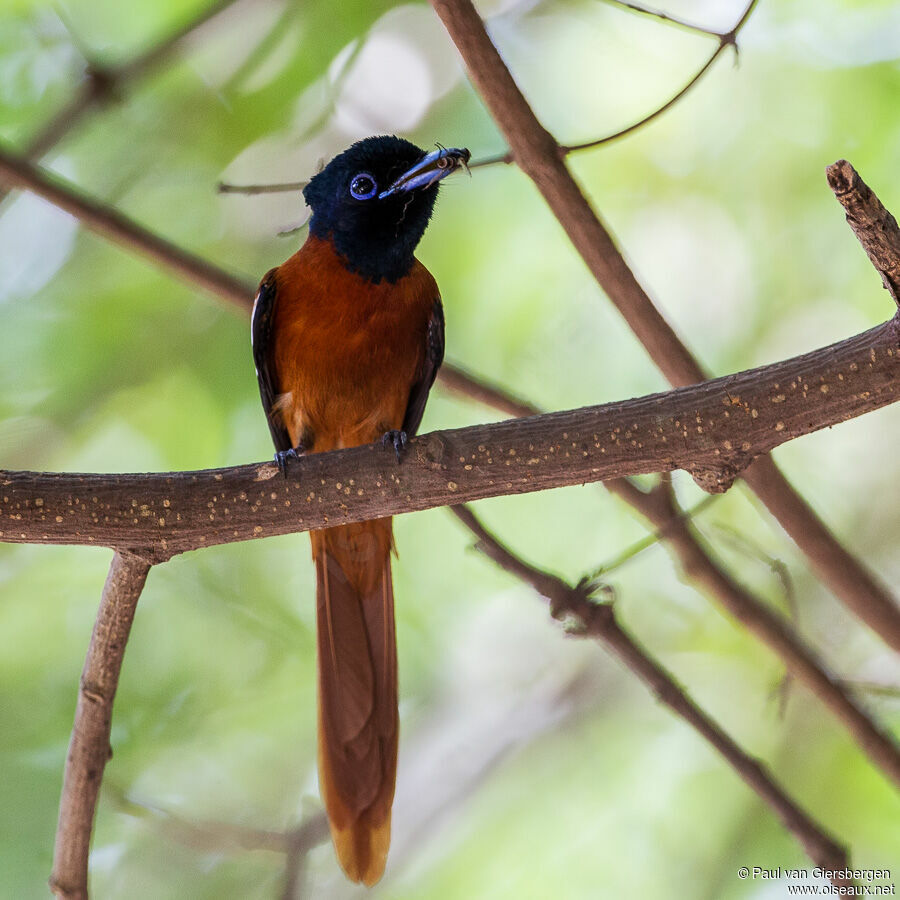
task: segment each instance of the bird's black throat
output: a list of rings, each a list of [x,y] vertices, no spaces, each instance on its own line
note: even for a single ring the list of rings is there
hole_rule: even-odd
[[[309,182],[302,193],[313,212],[309,226],[311,235],[331,241],[348,268],[374,283],[385,281],[392,284],[407,275],[413,266],[415,250],[430,220],[438,192],[437,183],[384,197],[379,197],[396,179],[425,156],[425,152],[408,141],[392,136],[380,136],[359,141],[335,158]],[[374,196],[363,200],[354,195],[351,188],[359,174],[366,174],[377,187]]]

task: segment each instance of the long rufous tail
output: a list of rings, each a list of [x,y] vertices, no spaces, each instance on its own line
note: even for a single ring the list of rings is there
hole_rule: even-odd
[[[391,810],[395,784],[398,740],[397,667],[390,555],[392,543],[391,518],[337,527],[310,534],[317,575],[317,613],[319,720],[318,753],[320,789],[330,822],[331,834],[338,859],[348,878],[372,886],[384,872],[390,840]]]

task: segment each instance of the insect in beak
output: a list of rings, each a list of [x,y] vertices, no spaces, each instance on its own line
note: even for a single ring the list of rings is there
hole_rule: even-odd
[[[398,193],[428,187],[460,168],[466,168],[471,155],[467,148],[439,148],[428,154],[394,181],[387,189],[379,194],[380,200]]]

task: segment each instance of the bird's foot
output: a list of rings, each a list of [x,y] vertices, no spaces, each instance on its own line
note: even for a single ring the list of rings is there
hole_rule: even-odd
[[[296,459],[305,453],[305,448],[302,443],[297,446],[287,450],[277,451],[274,455],[274,459],[283,477],[287,478],[287,463],[288,459]]]
[[[382,447],[386,449],[391,444],[395,452],[398,464],[400,462],[402,453],[405,449],[408,441],[407,435],[405,431],[392,429],[386,432],[382,438]]]

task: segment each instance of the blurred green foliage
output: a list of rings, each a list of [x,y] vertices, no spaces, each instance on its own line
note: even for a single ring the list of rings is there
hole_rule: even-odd
[[[399,898],[784,897],[783,886],[737,879],[738,866],[807,866],[800,848],[715,754],[597,647],[564,637],[536,597],[470,550],[471,540],[443,510],[398,519],[396,578],[403,726],[393,855],[378,895]],[[824,183],[823,166],[848,156],[888,206],[900,213],[895,167],[900,149],[900,21],[896,4],[874,0],[762,2],[742,35],[739,67],[725,54],[693,94],[660,120],[624,141],[572,158],[573,168],[661,307],[710,370],[722,374],[844,338],[890,317],[892,307]],[[251,280],[290,254],[304,236],[276,236],[306,216],[299,195],[219,196],[215,183],[300,180],[353,139],[378,130],[470,148],[476,157],[502,150],[502,141],[459,69],[454,51],[428,6],[373,2],[243,0],[189,38],[166,66],[81,122],[42,162],[162,234]],[[112,747],[92,856],[93,893],[102,898],[243,898],[280,896],[285,861],[276,853],[185,846],[164,814],[281,830],[315,813],[313,584],[305,535],[192,552],[153,571],[140,604],[116,703]],[[0,466],[46,470],[134,471],[225,466],[271,455],[250,357],[247,317],[81,230],[71,219],[29,196],[13,195],[0,210]],[[594,284],[529,182],[512,167],[497,166],[448,182],[419,254],[439,280],[446,305],[448,357],[549,410],[633,396],[665,387],[660,375]],[[776,696],[784,674],[777,661],[708,601],[682,582],[663,548],[655,545],[609,575],[623,621],[687,687],[866,866],[900,866],[900,801],[813,696],[790,683],[783,715]],[[79,675],[110,553],[99,549],[1,546],[0,556],[0,896],[45,897],[61,777]],[[593,0],[484,0],[492,34],[544,121],[567,143],[613,132],[676,92],[714,47],[713,41]],[[0,16],[0,138],[22,147],[77,89],[86,53],[104,65],[127,61],[203,9],[187,0],[65,0],[59,6],[16,0]],[[899,409],[891,408],[784,446],[777,460],[844,541],[891,585],[900,584]],[[702,513],[697,523],[740,580],[789,615],[843,679],[897,684],[897,661],[812,578],[800,556],[740,486]],[[575,581],[645,536],[644,524],[596,486],[481,503],[485,521],[526,557]],[[423,429],[496,419],[494,412],[434,391]],[[314,897],[352,896],[326,845],[311,853],[306,884]],[[671,2],[668,10],[725,29],[739,16],[738,3]],[[888,694],[868,704],[888,726],[900,723],[897,699]],[[689,505],[701,495],[679,475],[678,494]]]

